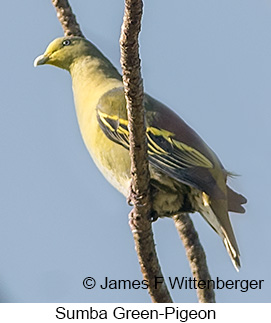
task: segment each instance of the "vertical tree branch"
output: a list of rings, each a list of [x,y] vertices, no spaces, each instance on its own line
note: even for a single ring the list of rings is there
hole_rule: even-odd
[[[65,36],[77,36],[85,38],[82,32],[78,23],[77,23],[75,15],[74,15],[70,6],[68,0],[52,0],[52,4],[53,4],[56,10],[57,14],[57,16],[62,26],[64,33]]]
[[[148,289],[153,302],[172,302],[170,295],[164,281],[156,253],[151,224],[150,222],[151,206],[151,201],[149,185],[150,174],[149,174],[146,138],[145,131],[143,100],[144,95],[143,88],[143,82],[141,77],[139,51],[138,37],[141,27],[142,9],[143,5],[142,0],[126,0],[124,16],[120,40],[121,50],[121,62],[123,73],[123,80],[128,112],[131,165],[131,193],[129,199],[133,203],[134,207],[130,214],[130,224],[134,239],[139,261],[144,279],[148,281],[149,285]],[[161,277],[162,284],[155,285],[155,277]]]
[[[187,257],[189,262],[192,273],[197,282],[201,280],[205,282],[211,279],[208,269],[204,250],[201,244],[197,233],[194,227],[193,223],[188,214],[180,214],[173,217],[175,225],[185,248]],[[208,289],[206,288],[204,289],[197,289],[197,293],[199,302],[204,303],[215,303],[215,294],[213,288]]]

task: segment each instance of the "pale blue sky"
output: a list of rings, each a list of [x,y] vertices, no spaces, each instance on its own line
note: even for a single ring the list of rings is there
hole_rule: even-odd
[[[0,151],[0,300],[4,302],[150,302],[147,290],[85,290],[82,285],[83,278],[92,276],[101,284],[106,276],[115,279],[142,279],[128,223],[129,208],[124,198],[110,186],[95,167],[81,139],[74,110],[70,76],[65,71],[49,66],[33,68],[33,59],[42,53],[51,40],[63,34],[50,0],[16,2],[5,1],[1,6],[1,44]],[[270,169],[271,149],[270,140],[271,98],[271,0],[207,1],[154,0],[145,2],[143,25],[140,37],[144,87],[147,92],[173,109],[202,136],[217,154],[227,169],[242,175],[230,180],[230,185],[248,198],[245,215],[231,214],[232,221],[241,252],[242,269],[237,274],[220,239],[197,213],[192,216],[205,249],[212,278],[265,280],[262,290],[251,290],[246,293],[235,290],[221,290],[216,292],[217,302],[270,302],[270,241]],[[119,69],[119,36],[123,12],[123,0],[72,0],[71,4],[86,37],[96,44]],[[165,277],[191,276],[183,248],[171,220],[163,219],[153,225],[159,258]],[[194,290],[173,290],[172,295],[176,302],[197,302]]]

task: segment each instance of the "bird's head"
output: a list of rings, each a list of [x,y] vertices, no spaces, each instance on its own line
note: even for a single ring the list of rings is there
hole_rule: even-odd
[[[63,38],[58,38],[52,41],[48,46],[45,52],[41,55],[36,58],[34,62],[34,66],[42,65],[47,64],[53,65],[64,69],[69,70],[72,63],[79,57],[92,55],[95,56],[96,49],[90,42],[83,38],[79,37],[61,37]]]

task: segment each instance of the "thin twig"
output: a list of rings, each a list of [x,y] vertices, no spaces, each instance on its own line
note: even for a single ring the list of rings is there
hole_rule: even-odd
[[[212,279],[211,278],[208,269],[204,250],[199,240],[199,238],[192,221],[188,214],[180,214],[173,217],[177,230],[183,243],[193,276],[198,283],[201,279],[205,283]],[[212,284],[210,284],[210,288],[198,289],[197,290],[198,299],[200,303],[215,303],[215,295]]]
[[[84,36],[82,32],[78,23],[77,23],[75,15],[74,15],[70,6],[68,0],[52,0],[52,4],[53,4],[56,10],[57,14],[57,16],[62,26],[64,33],[65,36],[78,36],[84,38]]]
[[[148,290],[153,302],[172,302],[171,298],[162,275],[161,269],[157,258],[150,219],[151,209],[151,201],[149,185],[149,181],[150,177],[148,165],[147,146],[145,131],[143,100],[143,82],[141,77],[139,51],[138,37],[141,27],[142,10],[143,6],[142,0],[126,0],[120,43],[121,47],[121,62],[123,73],[123,80],[127,105],[129,125],[129,133],[131,164],[131,193],[129,199],[133,203],[134,207],[130,214],[130,224],[141,269],[144,278],[148,283]],[[156,284],[158,276],[161,284]]]

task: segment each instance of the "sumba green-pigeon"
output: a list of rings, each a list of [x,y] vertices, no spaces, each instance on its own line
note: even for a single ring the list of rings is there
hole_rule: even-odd
[[[229,211],[241,213],[245,212],[242,204],[246,203],[246,199],[228,187],[226,183],[228,174],[215,154],[198,135],[195,131],[188,126],[180,117],[162,103],[145,94],[144,102],[145,112],[146,132],[151,179],[151,188],[153,203],[153,212],[159,217],[172,216],[182,212],[193,212],[198,211],[222,239],[236,269],[240,268],[240,254],[228,214]],[[128,126],[126,104],[121,76],[116,69],[110,62],[91,42],[79,37],[64,37],[55,39],[48,47],[43,55],[39,56],[35,61],[34,65],[50,64],[68,70],[72,78],[73,90],[77,116],[82,136],[88,150],[97,166],[109,182],[127,197],[130,185],[130,166]]]

